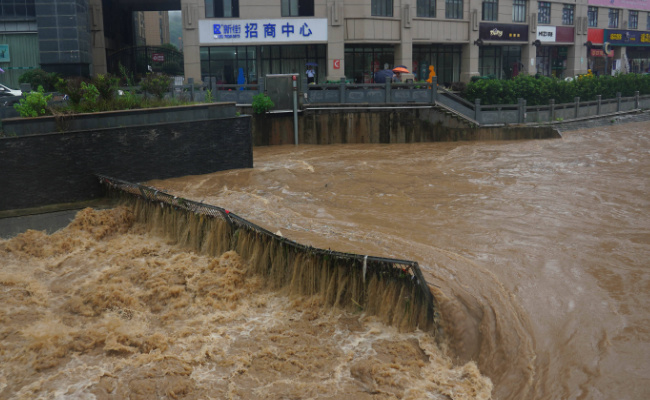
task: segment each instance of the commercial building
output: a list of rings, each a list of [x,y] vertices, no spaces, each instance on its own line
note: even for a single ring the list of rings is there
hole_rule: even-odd
[[[357,83],[372,82],[376,70],[402,65],[414,72],[417,79],[426,79],[432,65],[440,83],[467,82],[474,76],[492,75],[498,78],[508,78],[523,73],[564,78],[585,73],[590,69],[599,74],[646,71],[650,65],[650,5],[637,0],[586,0],[544,1],[514,0],[2,0],[0,10],[0,66],[11,75],[0,75],[0,82],[13,75],[13,68],[32,68],[38,66],[49,71],[83,75],[116,71],[110,57],[124,48],[138,44],[133,14],[140,11],[182,11],[183,75],[198,82],[210,76],[224,83],[256,82],[269,73],[305,73],[307,63],[315,65],[317,83],[345,79]]]

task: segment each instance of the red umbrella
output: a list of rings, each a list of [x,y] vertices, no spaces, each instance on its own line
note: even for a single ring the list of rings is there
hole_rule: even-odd
[[[411,73],[405,68],[401,67],[397,67],[392,70],[392,71],[396,73]]]

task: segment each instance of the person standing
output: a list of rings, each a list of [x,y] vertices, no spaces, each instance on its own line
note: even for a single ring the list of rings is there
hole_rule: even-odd
[[[313,68],[314,67],[310,65],[307,70],[306,72],[308,84],[313,84],[315,81],[315,72]]]

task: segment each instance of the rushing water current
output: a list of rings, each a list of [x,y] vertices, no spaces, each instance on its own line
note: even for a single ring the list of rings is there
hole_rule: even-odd
[[[301,243],[334,250],[418,261],[440,306],[445,336],[439,344],[424,332],[401,333],[357,311],[324,309],[317,299],[293,298],[266,291],[259,278],[245,273],[245,264],[234,251],[214,259],[178,248],[135,224],[129,210],[82,211],[70,227],[50,236],[33,230],[0,244],[0,398],[74,398],[391,399],[650,399],[650,123],[644,122],[565,132],[562,139],[537,141],[427,143],[392,145],[295,146],[255,148],[255,168],[152,182],[148,184],[186,198],[221,206],[270,230]]]

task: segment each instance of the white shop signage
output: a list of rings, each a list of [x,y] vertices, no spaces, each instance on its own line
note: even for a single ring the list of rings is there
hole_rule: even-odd
[[[328,35],[327,18],[292,18],[290,19],[267,19],[251,20],[237,19],[233,20],[211,19],[199,20],[199,41],[201,45],[212,44],[228,44],[237,45],[295,43],[308,43],[327,42]]]
[[[539,42],[555,42],[556,40],[556,27],[554,26],[538,26],[537,29],[537,34],[536,39],[541,41]]]

